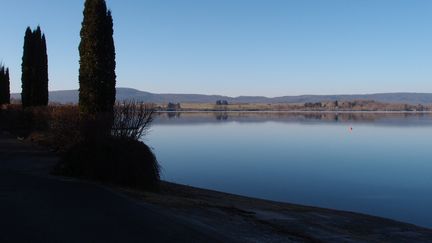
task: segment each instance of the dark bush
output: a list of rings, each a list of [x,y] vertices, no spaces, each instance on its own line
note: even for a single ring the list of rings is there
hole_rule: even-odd
[[[26,138],[28,136],[33,132],[38,131],[44,131],[48,130],[49,126],[50,114],[50,110],[46,107],[34,107],[22,109],[21,105],[7,105],[0,110],[0,127],[1,129],[12,133],[20,137]]]
[[[81,125],[80,119],[79,108],[76,106],[70,105],[65,106],[53,106],[51,109],[50,120],[49,124],[50,124],[48,135],[50,139],[49,143],[51,147],[56,149],[60,151],[66,150],[77,143],[82,140],[80,129]]]
[[[29,122],[25,122],[30,119],[27,116],[23,111],[20,105],[7,105],[1,108],[0,111],[0,129],[6,131],[17,133],[22,130],[24,129],[29,130],[27,127],[30,125]]]
[[[31,126],[32,131],[48,131],[49,129],[51,117],[51,108],[46,106],[34,106],[32,107],[26,108],[25,107],[24,112],[29,114]]]
[[[0,129],[7,131],[33,142],[56,149],[61,155],[61,160],[54,170],[55,174],[88,179],[145,190],[157,190],[160,177],[159,163],[149,147],[139,140],[149,129],[154,111],[153,106],[135,102],[126,102],[115,107],[114,114],[101,113],[94,117],[82,116],[77,106],[63,106],[33,107],[24,109],[19,105],[9,105],[0,109]]]
[[[107,137],[98,141],[85,140],[75,145],[62,155],[61,161],[54,172],[56,174],[94,180],[106,183],[112,183],[118,185],[147,190],[157,190],[160,177],[160,169],[159,164],[155,156],[149,147],[142,142],[131,139],[123,138]]]

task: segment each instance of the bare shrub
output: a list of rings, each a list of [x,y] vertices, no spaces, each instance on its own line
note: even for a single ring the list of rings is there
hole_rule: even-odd
[[[155,111],[155,106],[152,104],[146,104],[142,102],[130,101],[124,101],[120,103],[117,103],[114,109],[113,120],[112,135],[115,137],[125,138],[129,138],[135,140],[140,140],[148,131],[153,120],[153,115]]]

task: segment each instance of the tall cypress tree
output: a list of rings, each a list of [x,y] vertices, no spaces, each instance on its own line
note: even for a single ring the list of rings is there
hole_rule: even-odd
[[[0,105],[6,104],[10,104],[10,84],[9,73],[9,69],[4,67],[3,65],[0,65]]]
[[[4,66],[0,64],[0,105],[4,104],[3,103],[4,98],[4,94],[3,85],[4,87],[5,73]]]
[[[115,58],[115,49],[113,37],[113,21],[111,13],[107,8],[105,0],[86,0],[83,15],[84,15],[81,32],[81,42],[79,46],[80,58],[79,81],[80,85],[79,100],[80,111],[86,114],[92,114],[112,112],[115,101],[116,92],[115,88],[116,84],[116,78],[115,69],[116,65]]]
[[[44,105],[44,106],[48,105],[49,99],[49,93],[48,88],[49,90],[48,84],[49,80],[48,73],[48,62],[47,47],[45,34],[43,34],[41,39],[40,68],[40,89],[38,93],[40,98],[39,103],[40,105]]]
[[[32,52],[31,54],[32,48],[31,49],[32,38],[33,34],[29,26],[26,30],[25,34],[23,51],[22,66],[22,90],[21,97],[22,105],[23,107],[27,107],[31,106],[31,91],[32,69],[31,60]]]
[[[3,104],[10,104],[10,81],[9,68],[7,68],[5,74],[3,82],[4,85],[3,86],[4,97]]]
[[[22,101],[23,107],[36,106],[46,106],[48,103],[48,61],[46,43],[46,39],[39,26],[38,26],[36,30],[32,31],[29,26],[26,31],[24,43],[24,49],[22,61]]]

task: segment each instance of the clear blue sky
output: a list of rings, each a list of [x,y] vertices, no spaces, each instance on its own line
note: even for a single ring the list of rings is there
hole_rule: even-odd
[[[414,92],[432,92],[432,1],[428,0],[106,0],[114,16],[118,83],[119,87],[130,87],[157,93],[201,93],[206,94],[279,96],[283,95],[312,94],[366,93],[399,91]],[[79,34],[84,0],[63,1],[55,0],[0,0],[1,16],[0,60],[11,68],[12,92],[20,92],[21,61],[24,32],[27,26],[36,27],[39,23],[47,36],[49,60],[50,90],[78,89],[78,54]]]

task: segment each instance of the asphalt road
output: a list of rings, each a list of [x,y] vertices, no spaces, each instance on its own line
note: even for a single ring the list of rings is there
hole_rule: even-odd
[[[49,175],[49,171],[56,162],[57,158],[52,153],[21,142],[5,134],[0,134],[0,242],[105,242],[224,242],[231,241],[211,229],[196,223],[181,218],[98,185],[71,179],[54,177]]]

